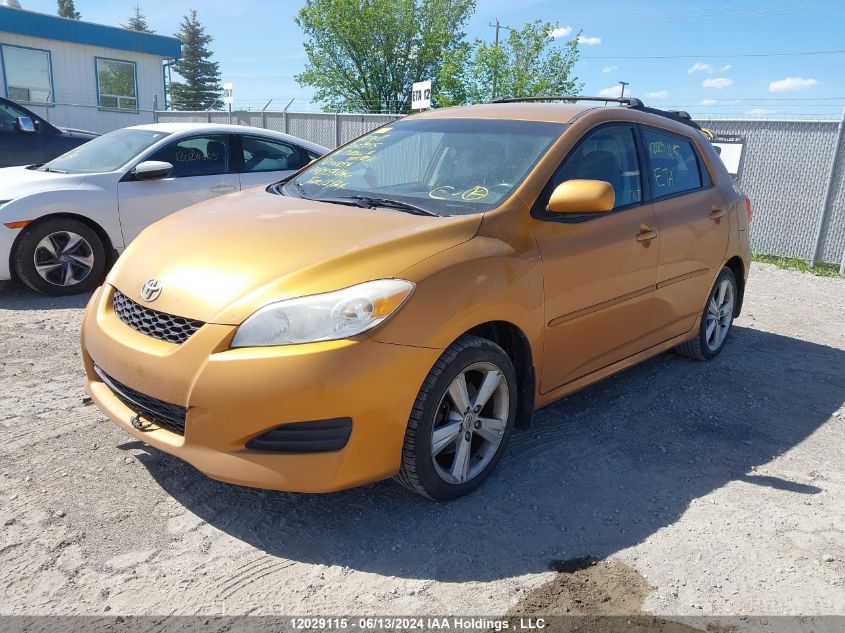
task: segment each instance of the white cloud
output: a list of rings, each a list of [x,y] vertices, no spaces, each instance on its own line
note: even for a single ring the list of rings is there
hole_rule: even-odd
[[[714,99],[704,99],[700,101],[700,105],[703,106],[711,106],[716,105],[717,101]]]
[[[590,36],[580,35],[578,38],[578,45],[592,46],[601,44],[602,38],[598,36]]]
[[[706,79],[702,82],[702,86],[706,88],[710,88],[721,89],[731,86],[733,82],[733,80],[729,78],[719,77],[717,78],[710,78]]]
[[[615,98],[620,97],[621,93],[622,85],[616,85],[603,89],[599,91],[598,96],[602,97]]]
[[[695,62],[686,72],[691,74],[698,72],[703,72],[710,73],[714,72],[713,67],[709,64],[701,62]]]
[[[570,35],[572,31],[572,27],[567,25],[567,26],[560,27],[553,29],[550,35],[553,38],[557,38],[564,37]]]
[[[753,108],[745,113],[752,116],[763,116],[770,115],[775,113],[775,111],[764,108]]]
[[[732,69],[732,65],[730,63],[719,68],[719,71],[722,72],[726,72]]]
[[[811,78],[807,79],[799,77],[788,77],[784,79],[772,81],[769,85],[768,91],[772,93],[788,92],[806,89],[814,86],[820,83],[816,80]]]
[[[606,74],[612,72],[616,70],[618,70],[619,66],[607,66],[603,68],[602,68],[601,72]]]
[[[666,99],[669,95],[668,91],[664,89],[660,90],[650,92],[646,92],[645,95],[647,98],[656,99]]]

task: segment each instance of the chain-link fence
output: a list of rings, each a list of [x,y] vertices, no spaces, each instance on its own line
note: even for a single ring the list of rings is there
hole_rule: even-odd
[[[744,143],[738,183],[753,201],[754,215],[750,234],[752,251],[761,254],[799,258],[809,262],[842,263],[845,249],[845,147],[840,121],[791,121],[738,119],[699,121],[702,125],[718,134],[741,138]],[[266,111],[246,111],[231,113],[231,122],[282,131],[330,147],[334,147],[396,119],[397,115]],[[157,112],[158,120],[172,122],[230,122],[230,114],[226,112],[167,112]]]
[[[763,254],[798,258],[810,262],[827,262],[841,265],[845,248],[845,145],[840,121],[712,120],[699,122],[705,127],[720,135],[739,137],[745,141],[739,184],[752,200],[754,212],[750,235],[752,252]]]

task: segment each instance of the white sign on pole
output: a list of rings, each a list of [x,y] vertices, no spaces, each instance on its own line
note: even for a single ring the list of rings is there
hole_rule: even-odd
[[[431,93],[432,83],[430,79],[426,81],[412,83],[412,101],[411,110],[421,110],[431,108]]]
[[[744,152],[745,138],[740,136],[716,134],[711,142],[716,150],[730,175],[731,175],[737,180],[741,174],[742,160]]]
[[[233,83],[224,83],[223,87],[224,93],[223,100],[225,104],[231,105],[234,101],[233,94]]]

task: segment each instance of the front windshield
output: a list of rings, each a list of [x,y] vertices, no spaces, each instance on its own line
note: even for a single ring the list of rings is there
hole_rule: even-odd
[[[115,131],[96,138],[81,145],[47,163],[38,169],[45,171],[53,171],[63,173],[94,173],[114,171],[127,164],[141,152],[168,135],[166,132],[128,128]]]
[[[461,215],[482,212],[496,207],[511,194],[565,128],[566,124],[528,121],[469,119],[406,119],[378,129],[338,150],[309,167],[284,187],[285,194],[320,200],[336,200],[358,196],[411,204],[438,215]]]

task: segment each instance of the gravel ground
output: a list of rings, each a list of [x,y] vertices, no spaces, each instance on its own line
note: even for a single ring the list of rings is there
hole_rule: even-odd
[[[476,494],[449,504],[428,503],[390,481],[327,496],[264,492],[213,482],[180,461],[137,442],[110,424],[94,407],[84,407],[78,331],[86,296],[52,300],[6,286],[0,295],[0,614],[503,614],[521,607],[567,613],[561,601],[605,600],[601,613],[628,611],[627,603],[654,615],[845,614],[845,281],[754,265],[744,308],[725,353],[711,363],[696,363],[667,353],[536,413],[533,429],[516,433],[495,475]],[[634,575],[610,598],[577,597],[579,582],[554,590],[562,560],[594,556],[594,582],[602,583],[602,568],[615,578]]]

